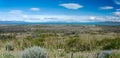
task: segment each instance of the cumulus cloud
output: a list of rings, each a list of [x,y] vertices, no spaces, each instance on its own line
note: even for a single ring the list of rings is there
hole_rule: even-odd
[[[113,0],[116,4],[120,5],[120,0]]]
[[[68,9],[72,9],[76,10],[80,8],[83,8],[83,6],[79,4],[75,3],[66,3],[58,5],[64,7]]]
[[[40,8],[30,8],[31,11],[40,11]]]
[[[111,6],[102,6],[104,7],[100,7],[100,9],[105,10],[109,10],[115,8]]]

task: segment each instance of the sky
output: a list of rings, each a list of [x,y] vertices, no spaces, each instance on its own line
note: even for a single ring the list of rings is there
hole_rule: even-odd
[[[0,0],[0,21],[17,21],[34,22],[102,22],[107,21],[116,22],[120,22],[120,0]]]

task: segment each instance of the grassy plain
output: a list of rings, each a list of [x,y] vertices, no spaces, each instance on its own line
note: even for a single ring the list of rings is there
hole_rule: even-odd
[[[120,27],[118,26],[107,26],[89,25],[69,25],[71,24],[65,25],[50,25],[52,24],[42,25],[37,24],[35,25],[0,25],[0,58],[20,58],[21,55],[24,50],[31,47],[36,46],[38,46],[45,49],[49,58],[98,58],[98,53],[102,51],[109,50],[114,52],[117,53],[118,58],[120,58],[120,55],[118,55],[120,52],[119,53],[120,45]],[[117,57],[113,55],[114,56],[110,56],[107,58],[117,58]]]

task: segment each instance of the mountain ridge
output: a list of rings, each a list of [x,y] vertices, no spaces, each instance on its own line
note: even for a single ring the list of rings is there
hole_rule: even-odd
[[[92,25],[120,25],[120,22],[109,22],[111,21],[103,22],[30,22],[18,21],[0,21],[0,24],[79,24]]]

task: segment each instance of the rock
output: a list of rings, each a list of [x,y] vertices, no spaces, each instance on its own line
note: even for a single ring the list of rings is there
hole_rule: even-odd
[[[104,57],[108,56],[112,54],[112,51],[110,50],[105,50],[107,51],[103,51],[99,53],[98,54],[98,58],[106,58]]]

